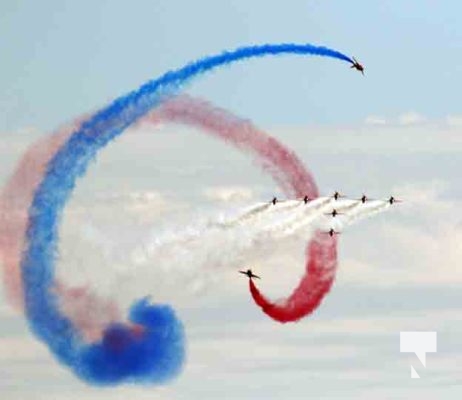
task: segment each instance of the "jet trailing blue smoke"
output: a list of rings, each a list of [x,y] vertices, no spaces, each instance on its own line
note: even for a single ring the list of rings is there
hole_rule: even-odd
[[[31,328],[40,339],[46,343],[57,358],[72,369],[76,375],[90,383],[106,385],[128,382],[159,384],[173,378],[181,369],[185,356],[183,327],[172,308],[166,305],[151,305],[145,300],[139,300],[132,305],[128,319],[130,323],[117,323],[106,328],[100,341],[88,344],[82,337],[78,330],[60,310],[57,297],[53,292],[55,261],[58,242],[58,227],[62,211],[76,184],[77,178],[85,174],[89,164],[95,157],[97,152],[139,118],[158,105],[166,98],[178,92],[183,85],[202,73],[242,60],[271,55],[291,54],[300,55],[314,55],[334,58],[352,63],[350,58],[337,51],[308,44],[267,44],[259,46],[244,47],[201,59],[146,83],[137,90],[119,98],[81,124],[50,161],[42,181],[36,191],[30,208],[26,247],[21,264],[25,297],[25,309]]]

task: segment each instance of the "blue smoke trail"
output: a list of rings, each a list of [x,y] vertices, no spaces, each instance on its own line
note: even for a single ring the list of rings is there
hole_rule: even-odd
[[[58,239],[58,225],[62,211],[75,186],[78,177],[84,175],[91,160],[95,158],[97,151],[120,134],[126,128],[165,99],[179,91],[183,85],[200,74],[237,61],[269,55],[289,54],[322,56],[352,62],[350,58],[337,51],[308,44],[269,44],[259,46],[243,47],[233,51],[201,59],[146,83],[137,90],[119,98],[86,121],[72,135],[48,164],[46,173],[36,191],[30,208],[26,247],[21,264],[25,294],[26,313],[32,330],[40,339],[46,343],[57,358],[72,369],[74,373],[89,383],[107,385],[125,382],[155,384],[164,383],[178,374],[181,369],[185,356],[183,326],[169,305],[151,305],[145,298],[132,304],[128,318],[130,322],[142,327],[142,332],[135,333],[128,324],[117,323],[110,326],[104,331],[102,340],[96,343],[85,343],[78,330],[60,311],[57,298],[53,293],[54,268]]]

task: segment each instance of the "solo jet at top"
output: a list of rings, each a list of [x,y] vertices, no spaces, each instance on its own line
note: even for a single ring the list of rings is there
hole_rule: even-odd
[[[363,65],[362,65],[353,57],[352,56],[353,61],[354,61],[350,68],[353,68],[359,71],[364,75],[364,69]]]

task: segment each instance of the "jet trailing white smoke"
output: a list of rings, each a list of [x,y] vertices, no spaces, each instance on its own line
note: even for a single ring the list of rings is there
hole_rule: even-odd
[[[218,213],[211,216],[202,215],[186,227],[171,226],[160,231],[152,229],[152,233],[144,235],[144,239],[125,247],[122,251],[114,251],[121,241],[111,244],[110,236],[87,224],[81,231],[86,239],[64,236],[63,263],[69,260],[82,260],[77,266],[74,261],[75,275],[86,276],[85,282],[95,282],[100,292],[109,295],[114,291],[119,291],[119,298],[123,300],[125,291],[128,299],[133,292],[141,287],[156,297],[167,297],[174,292],[176,298],[199,291],[211,280],[221,278],[223,273],[236,270],[252,263],[276,257],[286,247],[300,244],[300,255],[304,250],[304,243],[317,231],[323,231],[327,238],[332,227],[337,232],[342,231],[349,225],[386,210],[391,205],[386,201],[370,201],[363,203],[358,200],[341,199],[335,200],[330,197],[321,197],[306,203],[302,200],[288,200],[271,203],[259,203],[244,209]],[[85,263],[85,254],[90,254],[93,261],[98,260],[98,269]],[[339,215],[332,216],[334,208]],[[72,270],[64,275],[72,276]],[[72,242],[72,247],[64,244]],[[104,273],[110,269],[111,275]],[[91,239],[87,234],[92,231]]]
[[[167,283],[176,285],[180,282],[186,284],[184,288],[195,289],[200,288],[211,275],[216,276],[221,271],[237,270],[248,264],[249,260],[268,259],[281,249],[281,244],[300,240],[300,253],[304,250],[303,243],[316,231],[321,230],[327,235],[330,228],[334,226],[336,230],[342,230],[353,223],[385,210],[389,204],[385,201],[376,201],[364,204],[359,201],[343,199],[335,200],[331,198],[322,197],[306,203],[298,200],[289,200],[271,204],[261,203],[240,211],[237,215],[231,216],[222,214],[217,217],[205,219],[184,229],[170,229],[162,234],[157,232],[134,249],[131,254],[130,273],[134,270],[147,278],[158,279],[160,270],[167,276]],[[334,208],[339,214],[333,218],[331,212]]]

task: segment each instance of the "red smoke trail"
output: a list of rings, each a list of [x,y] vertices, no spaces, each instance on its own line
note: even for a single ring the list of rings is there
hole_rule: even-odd
[[[173,101],[165,103],[151,113],[148,117],[151,121],[161,120],[186,124],[198,127],[214,136],[221,138],[238,148],[252,154],[257,162],[273,176],[288,197],[302,197],[306,195],[311,198],[318,197],[318,191],[313,178],[295,154],[286,148],[275,139],[266,135],[255,127],[248,121],[240,119],[221,109],[216,108],[204,101],[199,102],[188,97],[184,96]],[[329,292],[334,280],[337,261],[336,239],[322,233],[318,232],[308,245],[306,250],[307,260],[305,268],[305,273],[298,285],[288,298],[275,302],[269,301],[258,289],[251,279],[249,283],[250,291],[255,302],[265,313],[275,320],[284,323],[298,320],[314,311],[318,306],[325,295]]]
[[[314,180],[297,156],[277,141],[256,128],[248,121],[240,119],[205,102],[186,97],[178,97],[165,103],[140,121],[140,123],[175,122],[198,127],[210,134],[220,138],[240,149],[252,154],[257,162],[270,173],[288,197],[300,197],[307,195],[312,198],[317,197],[318,193]],[[14,305],[22,308],[23,300],[20,260],[26,231],[27,213],[34,192],[43,175],[48,161],[72,132],[78,121],[51,136],[42,139],[31,147],[20,162],[15,172],[6,185],[0,197],[0,251],[3,258],[5,272],[4,277],[8,297]],[[336,257],[336,240],[318,232],[307,248],[307,262],[304,275],[297,287],[287,299],[274,303],[265,298],[251,280],[250,288],[253,299],[271,318],[281,322],[295,321],[312,312],[329,290],[335,277]],[[97,297],[84,288],[70,289],[61,284],[57,284],[57,289],[67,315],[81,330],[88,339],[94,339],[105,325],[118,319],[118,313],[113,304]],[[97,309],[99,317],[88,318],[88,309]]]
[[[197,127],[214,136],[222,139],[240,149],[252,154],[260,165],[271,174],[288,197],[302,197],[306,194],[310,197],[318,197],[318,191],[313,178],[294,152],[285,147],[274,138],[253,126],[251,122],[232,115],[227,111],[215,107],[206,101],[193,99],[186,95],[164,103],[140,121],[141,124],[148,122],[159,121],[176,122]]]
[[[19,163],[15,171],[6,184],[0,195],[0,251],[3,261],[5,291],[9,300],[15,307],[22,309],[23,303],[22,278],[20,272],[20,262],[27,225],[27,215],[34,191],[41,180],[48,162],[52,156],[60,147],[75,128],[75,124],[71,124],[54,134],[38,141],[29,148]]]
[[[327,235],[321,237],[322,233],[318,233],[317,235],[309,244],[306,252],[308,259],[306,267],[306,271],[300,282],[291,295],[286,299],[281,300],[277,302],[272,302],[263,296],[254,283],[252,279],[249,279],[249,289],[256,304],[261,307],[264,312],[272,318],[283,323],[297,321],[315,310],[319,305],[323,298],[331,288],[335,276],[336,258],[336,244],[334,240]]]
[[[81,118],[65,126],[53,134],[40,139],[32,145],[28,149],[0,194],[0,254],[3,264],[3,277],[7,298],[15,308],[22,310],[24,304],[22,280],[20,266],[22,251],[25,241],[28,217],[28,210],[35,191],[43,176],[48,162],[77,127],[80,120],[86,117]],[[68,288],[64,284],[57,282],[55,286],[56,293],[60,296],[62,309],[80,328],[82,333],[87,340],[94,341],[100,338],[100,334],[104,327],[115,321],[119,320],[119,313],[115,305],[110,301],[100,298],[86,287]]]

